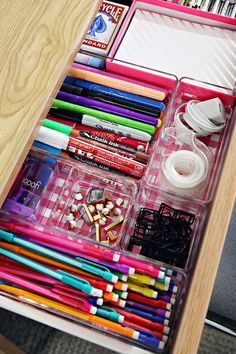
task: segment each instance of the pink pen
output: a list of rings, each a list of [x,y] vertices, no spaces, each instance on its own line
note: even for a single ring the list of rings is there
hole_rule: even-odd
[[[85,298],[80,299],[82,298],[73,299],[66,297],[66,296],[55,293],[48,289],[38,285],[34,283],[24,279],[11,274],[0,271],[0,279],[12,283],[21,287],[37,293],[46,297],[48,297],[54,300],[64,304],[89,313],[94,314],[96,313],[97,309],[96,307],[91,305]]]
[[[13,232],[20,233],[26,236],[28,236],[32,239],[47,240],[47,244],[63,246],[66,250],[67,248],[77,250],[82,253],[95,257],[106,260],[117,262],[119,261],[120,255],[113,251],[109,250],[87,243],[84,241],[77,238],[76,239],[65,235],[61,233],[57,233],[57,236],[37,230],[33,229],[29,227],[18,225],[11,222],[6,222],[0,219],[0,225]]]
[[[10,266],[4,266],[0,265],[0,271],[10,273],[16,275],[21,276],[24,278],[36,281],[44,284],[45,285],[51,286],[51,291],[57,293],[59,288],[60,289],[64,291],[64,295],[70,298],[78,299],[80,297],[84,298],[88,298],[89,302],[95,305],[102,305],[103,303],[103,299],[89,296],[89,295],[82,292],[58,281],[46,276],[42,275],[30,270],[24,270],[22,267],[21,269],[9,267]]]
[[[155,278],[162,279],[165,277],[165,273],[166,272],[162,271],[160,266],[154,266],[142,261],[128,256],[123,254],[120,254],[120,258],[119,262],[122,264],[127,265],[131,267],[134,267],[136,273],[145,274]]]

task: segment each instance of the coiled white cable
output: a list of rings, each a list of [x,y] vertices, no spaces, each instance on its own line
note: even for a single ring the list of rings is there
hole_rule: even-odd
[[[210,100],[201,102],[197,100],[192,100],[179,106],[175,112],[174,123],[174,127],[191,131],[191,129],[199,136],[206,136],[211,134],[220,132],[224,128],[225,124],[225,113],[223,109],[223,104],[218,98]],[[198,105],[203,103],[206,104],[208,103],[208,111],[205,106],[205,110],[210,117],[211,113],[211,109],[214,110],[215,106],[220,105],[221,110],[219,116],[217,117],[218,121],[211,119],[202,111],[199,109]],[[179,111],[185,106],[185,112],[181,112]],[[188,126],[185,125],[184,122],[187,123]],[[219,124],[218,122],[222,122]]]

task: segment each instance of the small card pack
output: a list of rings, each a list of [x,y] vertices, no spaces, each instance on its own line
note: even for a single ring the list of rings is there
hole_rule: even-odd
[[[104,0],[101,5],[99,10],[83,42],[81,49],[98,54],[107,55],[117,32],[120,27],[129,7],[124,5]]]

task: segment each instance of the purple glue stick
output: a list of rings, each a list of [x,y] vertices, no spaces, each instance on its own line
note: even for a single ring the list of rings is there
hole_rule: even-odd
[[[24,166],[22,171],[19,176],[3,205],[3,209],[23,216],[28,217],[34,213],[43,192],[56,165],[56,160],[49,157],[45,157],[41,159],[33,156],[29,156]]]

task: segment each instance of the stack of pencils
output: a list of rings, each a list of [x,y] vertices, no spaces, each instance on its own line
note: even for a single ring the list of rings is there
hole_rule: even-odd
[[[121,80],[119,76],[102,72],[95,69],[84,67],[78,64],[73,64],[66,79],[61,87],[43,124],[36,138],[36,145],[41,144],[58,149],[66,151],[74,158],[82,162],[113,172],[117,172],[139,178],[143,176],[149,157],[151,144],[155,139],[157,133],[162,124],[163,114],[165,107],[164,100],[168,94],[165,89],[143,84],[139,82]]]
[[[9,222],[0,221],[0,225],[5,228],[0,230],[0,292],[10,297],[19,297],[22,301],[61,315],[72,320],[103,328],[106,333],[117,335],[134,340],[147,347],[163,349],[168,341],[173,319],[173,312],[176,313],[179,301],[175,305],[176,297],[180,291],[179,280],[177,272],[167,268],[150,264],[128,255],[120,253],[77,239],[69,239],[63,234],[55,235]]]

